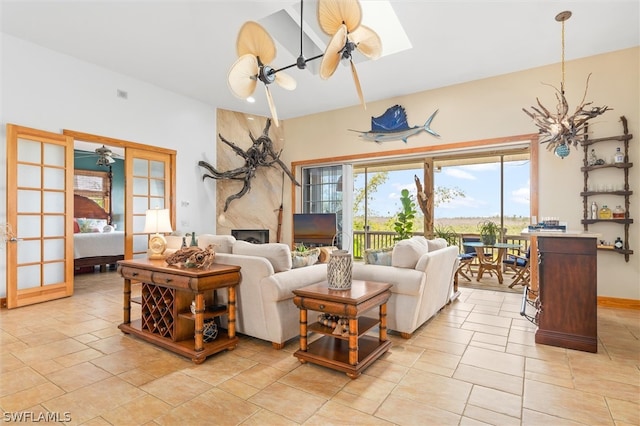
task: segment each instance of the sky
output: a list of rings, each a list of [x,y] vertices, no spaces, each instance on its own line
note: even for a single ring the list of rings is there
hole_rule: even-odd
[[[488,217],[498,215],[500,211],[500,163],[490,163],[465,166],[443,167],[441,171],[434,173],[435,187],[458,188],[466,195],[438,205],[435,210],[435,218],[472,217]],[[389,172],[389,178],[386,183],[380,186],[373,199],[369,199],[369,210],[371,216],[394,216],[400,209],[400,196],[401,190],[406,188],[413,194],[415,200],[416,188],[413,175],[418,174],[422,181],[422,170],[408,170],[401,171]],[[505,199],[504,212],[505,216],[520,216],[529,217],[529,192],[530,182],[529,175],[530,164],[527,160],[505,163],[505,180],[504,187]],[[364,175],[359,175],[355,183],[355,188],[361,188],[364,183]]]

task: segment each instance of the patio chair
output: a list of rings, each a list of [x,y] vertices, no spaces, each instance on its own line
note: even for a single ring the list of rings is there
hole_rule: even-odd
[[[513,281],[509,286],[509,288],[513,288],[517,284],[524,286],[529,284],[530,276],[530,246],[526,252],[525,256],[521,256],[509,253],[503,261],[505,268],[513,271],[514,273]]]

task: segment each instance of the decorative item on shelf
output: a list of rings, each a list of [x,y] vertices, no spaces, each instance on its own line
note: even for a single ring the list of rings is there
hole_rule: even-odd
[[[190,246],[193,247],[197,247],[197,243],[196,236],[195,232],[193,232],[190,234],[191,238]]]
[[[594,219],[592,220],[598,219],[598,206],[596,202],[594,200],[591,205],[591,219]]]
[[[185,248],[187,247],[186,240],[186,236],[183,236],[182,239],[182,243],[181,248]]]
[[[571,145],[577,146],[584,138],[584,133],[588,120],[596,117],[611,109],[606,106],[585,108],[593,103],[585,101],[590,75],[587,78],[585,93],[580,105],[576,108],[574,114],[569,116],[569,106],[565,96],[565,22],[573,14],[569,11],[564,11],[555,16],[555,20],[562,23],[562,32],[561,45],[562,49],[561,64],[561,82],[560,89],[555,88],[558,102],[555,114],[543,106],[540,100],[536,98],[539,108],[532,106],[533,113],[524,108],[524,112],[531,118],[539,129],[540,137],[540,143],[547,144],[547,149],[554,152],[559,158],[564,158],[569,155]]]
[[[351,288],[352,282],[352,275],[353,261],[351,253],[346,250],[333,250],[329,256],[329,260],[327,266],[327,279],[329,288],[335,290],[347,290]]]
[[[618,164],[623,163],[624,163],[624,155],[621,151],[620,147],[616,147],[616,152],[614,156],[614,163]]]
[[[486,220],[479,223],[478,228],[480,235],[482,243],[486,245],[492,245],[496,243],[497,239],[500,229],[498,225],[494,222],[490,220]]]
[[[625,217],[625,212],[624,208],[620,205],[617,205],[613,211],[612,216],[615,219],[624,219]]]
[[[193,300],[190,306],[190,309],[191,313],[195,315],[196,313],[196,304],[195,300]],[[203,309],[206,310],[206,305],[203,301]]]
[[[149,240],[149,259],[164,259],[164,253],[167,243],[165,237],[159,233],[170,233],[172,230],[168,209],[151,209],[146,211],[145,225],[142,233],[153,234]]]
[[[210,318],[204,322],[203,333],[203,342],[207,343],[211,342],[217,338],[218,332],[217,324],[215,322],[214,318]]]
[[[621,238],[619,237],[617,237],[614,243],[614,248],[619,250],[623,249],[623,242]]]
[[[599,211],[598,218],[601,219],[612,219],[612,213],[611,209],[608,208],[607,205],[603,205],[601,209]]]
[[[204,269],[209,267],[214,263],[215,257],[215,252],[213,246],[211,245],[204,249],[197,247],[190,247],[182,248],[167,257],[165,260],[168,265],[181,265],[187,268],[193,268]]]
[[[596,150],[592,149],[588,157],[588,166],[595,166],[597,163],[598,159],[595,153],[595,151]]]
[[[318,323],[326,327],[333,329],[333,333],[332,334],[344,336],[348,336],[349,330],[349,323],[348,318],[337,315],[323,313],[318,315]]]

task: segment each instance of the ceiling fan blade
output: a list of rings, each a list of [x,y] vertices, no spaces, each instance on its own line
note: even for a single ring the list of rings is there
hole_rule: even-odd
[[[365,103],[363,94],[359,79],[357,73],[355,65],[353,61],[353,60],[350,61],[351,67],[351,69],[354,81],[356,88],[361,104],[366,111],[366,103]]]
[[[335,71],[336,70],[341,58],[341,51],[345,45],[347,40],[347,28],[345,25],[341,25],[336,32],[328,44],[321,61],[319,73],[321,78],[325,80],[332,76]]]
[[[274,102],[269,89],[269,86],[265,85],[266,95],[268,103],[271,113],[273,121],[277,128],[278,126],[279,128],[279,123],[275,106]]]
[[[280,72],[276,74],[275,81],[279,86],[287,90],[293,90],[296,88],[297,84],[294,78],[292,77],[288,74],[281,72]]]
[[[354,30],[360,25],[362,16],[362,10],[358,0],[318,0],[318,17],[319,23],[323,31],[329,35],[334,35],[342,24],[346,25],[347,31],[350,32]]]
[[[244,23],[239,32],[236,44],[237,53],[239,57],[248,54],[258,57],[263,64],[269,64],[275,59],[276,53],[276,47],[272,38],[262,26],[256,22],[249,21]]]
[[[370,28],[362,25],[349,34],[349,39],[355,44],[358,51],[368,58],[374,60],[380,58],[382,51],[382,43],[380,38],[377,33]]]
[[[232,93],[239,98],[245,99],[254,93],[257,82],[256,76],[259,70],[257,58],[251,54],[245,54],[236,60],[229,71],[227,81]]]

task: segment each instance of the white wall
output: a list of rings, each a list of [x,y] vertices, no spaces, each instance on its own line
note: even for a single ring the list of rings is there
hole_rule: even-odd
[[[560,86],[560,64],[548,66],[375,102],[368,102],[366,111],[359,106],[288,120],[284,124],[286,143],[282,159],[287,162],[346,156],[356,156],[401,149],[441,145],[537,133],[537,129],[522,109],[536,104],[536,96],[550,110],[555,111],[556,102],[554,89],[542,83]],[[596,138],[623,134],[619,118],[622,114],[628,119],[630,131],[634,136],[630,144],[630,160],[635,166],[630,169],[629,180],[632,191],[630,213],[635,222],[630,228],[630,248],[635,252],[626,263],[623,255],[598,251],[598,295],[619,298],[640,299],[640,195],[640,129],[640,48],[633,48],[566,63],[566,96],[572,114],[584,95],[587,76],[592,73],[586,98],[596,106],[608,105],[614,109],[590,121],[590,138]],[[556,216],[569,223],[571,229],[581,230],[583,174],[580,170],[583,156],[582,147],[577,147],[564,161],[542,148],[539,163],[539,217]],[[406,108],[410,126],[423,124],[432,112],[439,109],[431,127],[443,136],[438,139],[424,132],[409,139],[407,144],[397,141],[379,145],[359,139],[357,134],[347,129],[369,130],[371,116],[378,116],[395,103]],[[603,234],[611,242],[622,235],[623,227],[611,224],[600,224],[589,229]],[[622,172],[601,174],[604,183],[621,182]],[[621,196],[606,202],[612,207],[625,201]],[[290,215],[286,215],[282,230],[290,231]],[[286,197],[285,211],[291,211],[290,197]],[[430,78],[426,68],[424,78]],[[367,88],[362,87],[366,99]]]
[[[216,123],[216,108],[203,103],[47,49],[8,35],[0,33],[2,46],[0,74],[1,87],[0,132],[0,164],[6,164],[6,124],[10,123],[57,133],[67,129],[116,138],[148,145],[177,150],[177,175],[176,226],[182,231],[215,232],[215,182],[202,182],[198,161],[203,159],[215,165]],[[0,175],[0,223],[6,223],[6,176],[3,171]],[[0,252],[0,298],[5,296],[6,256]],[[128,100],[119,99],[116,95],[118,89],[128,92]],[[182,206],[182,201],[188,201],[188,207]]]

